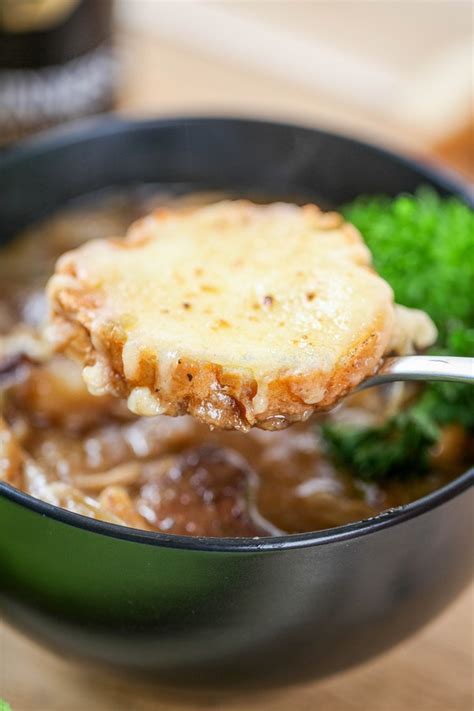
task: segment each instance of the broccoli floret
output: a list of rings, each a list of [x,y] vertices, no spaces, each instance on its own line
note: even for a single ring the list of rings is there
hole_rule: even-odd
[[[392,285],[397,303],[426,311],[437,325],[439,336],[432,353],[468,356],[474,355],[474,212],[458,198],[442,198],[432,191],[425,189],[413,196],[405,195],[392,199],[385,197],[359,198],[342,209],[343,215],[359,229],[372,253],[376,270]],[[439,437],[441,426],[451,423],[459,423],[467,429],[474,430],[474,404],[472,388],[468,385],[449,383],[433,383],[426,387],[419,401],[381,426],[368,428],[330,424],[324,425],[323,434],[329,450],[335,461],[345,466],[360,478],[371,480],[394,476],[401,477],[426,471],[429,460],[429,450]]]
[[[403,478],[416,473],[424,473],[429,467],[428,449],[438,440],[439,431],[432,419],[422,411],[414,408],[395,416],[379,427],[361,427],[332,424],[325,424],[322,429],[329,451],[335,462],[351,470],[354,475],[366,481],[378,480],[387,477]]]

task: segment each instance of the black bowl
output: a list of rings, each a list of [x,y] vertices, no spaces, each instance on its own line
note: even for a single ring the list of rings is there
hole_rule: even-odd
[[[151,672],[158,681],[179,686],[279,685],[331,673],[385,650],[418,629],[452,601],[471,578],[473,554],[471,530],[473,471],[426,497],[363,522],[317,533],[262,539],[201,539],[143,532],[94,521],[43,503],[4,484],[0,485],[0,599],[4,618],[60,653],[131,670]],[[0,161],[0,226],[3,240],[73,198],[109,186],[141,183],[186,184],[190,189],[219,188],[242,194],[297,195],[335,206],[362,193],[398,194],[428,183],[444,194],[463,192],[453,180],[375,147],[317,130],[252,120],[216,119],[184,119],[129,123],[110,118],[35,140],[5,154]]]

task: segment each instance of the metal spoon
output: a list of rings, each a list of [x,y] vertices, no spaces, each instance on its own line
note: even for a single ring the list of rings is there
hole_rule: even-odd
[[[396,381],[444,381],[474,383],[474,358],[470,357],[415,355],[410,356],[392,357],[385,359],[381,368],[376,375],[367,379],[358,386],[357,391],[374,386]]]

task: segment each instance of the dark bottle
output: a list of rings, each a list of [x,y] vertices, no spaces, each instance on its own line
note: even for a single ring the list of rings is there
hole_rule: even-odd
[[[112,29],[112,0],[0,0],[0,144],[4,144],[36,131],[70,120],[110,109],[113,105],[116,70],[111,39]]]

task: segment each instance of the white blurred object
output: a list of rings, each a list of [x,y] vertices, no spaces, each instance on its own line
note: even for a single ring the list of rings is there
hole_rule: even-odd
[[[230,63],[259,71],[333,98],[421,131],[434,141],[468,123],[473,107],[473,75],[472,52],[473,28],[472,5],[469,0],[310,0],[252,1],[228,0],[213,2],[202,0],[119,0],[117,9],[119,25],[152,34]]]

